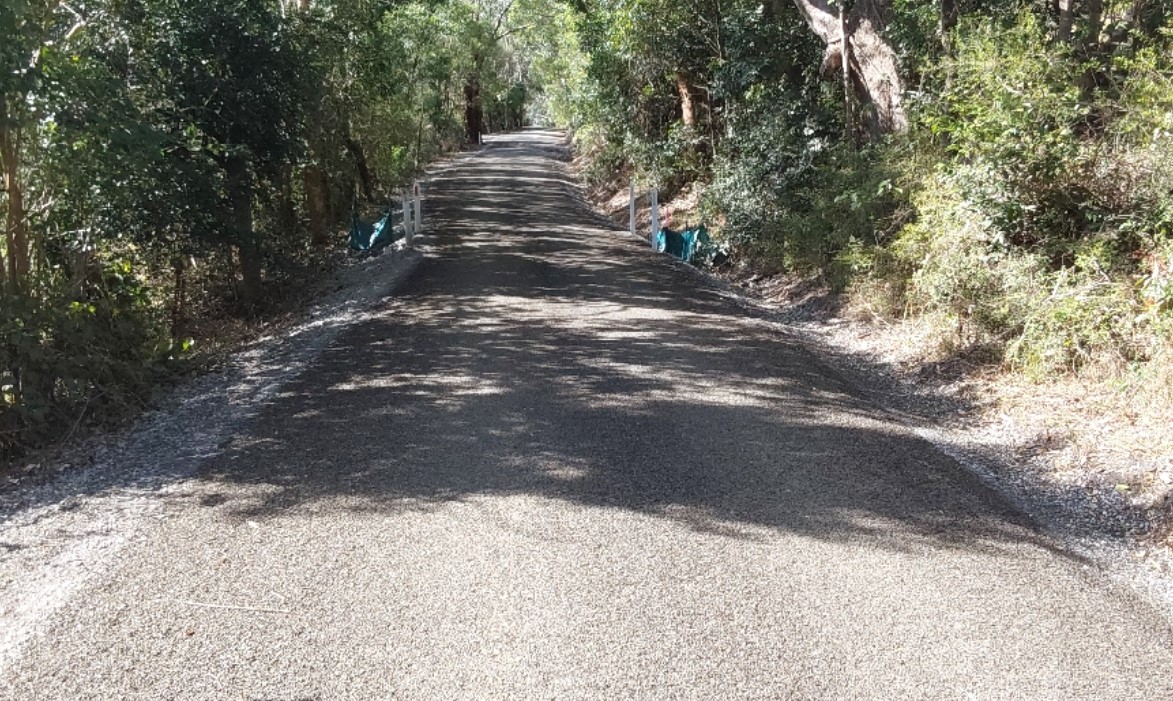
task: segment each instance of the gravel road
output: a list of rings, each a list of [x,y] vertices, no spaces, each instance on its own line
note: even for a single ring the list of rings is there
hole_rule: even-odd
[[[133,491],[133,510],[105,495],[128,492],[114,471],[80,498],[61,485],[41,498],[8,505],[0,541],[0,626],[9,626],[10,654],[0,657],[0,697],[16,699],[439,699],[443,698],[1096,699],[1173,699],[1173,635],[1164,615],[1056,543],[963,468],[869,403],[785,330],[600,223],[577,205],[555,133],[528,131],[494,139],[433,179],[426,204],[435,245],[399,292],[354,318],[240,415],[208,435],[227,434],[204,452],[172,456],[198,465],[154,472],[164,483]],[[41,553],[71,565],[66,583],[36,563]],[[71,539],[101,548],[60,546],[64,522]],[[54,602],[34,611],[26,600],[40,595]]]

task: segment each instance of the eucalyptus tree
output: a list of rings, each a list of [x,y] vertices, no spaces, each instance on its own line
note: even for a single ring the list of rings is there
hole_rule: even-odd
[[[33,242],[29,232],[25,185],[24,153],[27,148],[26,140],[38,119],[29,101],[40,84],[46,56],[53,53],[70,40],[85,23],[81,15],[66,4],[52,0],[12,0],[0,6],[0,169],[3,173],[5,203],[5,250],[0,273],[9,294],[27,293],[33,262]]]

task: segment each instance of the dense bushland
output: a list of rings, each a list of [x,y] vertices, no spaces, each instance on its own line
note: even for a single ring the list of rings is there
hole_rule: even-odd
[[[1168,352],[1173,318],[1173,38],[1172,8],[1161,0],[1023,2],[1012,0],[751,1],[582,0],[578,32],[587,61],[580,98],[566,116],[594,165],[587,173],[600,183],[630,176],[671,192],[687,184],[703,188],[702,210],[737,259],[762,269],[820,276],[878,314],[921,317],[939,324],[942,345],[953,350],[980,348],[1035,376],[1076,370],[1093,361],[1142,362]]]
[[[204,343],[222,321],[253,317],[277,306],[284,291],[323,268],[329,250],[342,244],[352,211],[379,206],[435,155],[460,147],[486,127],[518,126],[524,117],[529,65],[556,66],[560,60],[550,46],[521,56],[517,27],[532,24],[545,4],[523,6],[489,0],[69,0],[6,0],[0,4],[0,210],[4,218],[0,255],[0,461],[67,434],[82,422],[116,418],[141,407],[160,378]]]

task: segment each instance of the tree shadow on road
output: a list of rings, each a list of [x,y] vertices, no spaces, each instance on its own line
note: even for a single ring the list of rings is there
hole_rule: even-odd
[[[436,185],[428,204],[443,215],[429,220],[441,243],[436,254],[377,318],[354,327],[264,409],[250,428],[202,470],[210,489],[244,484],[215,502],[231,518],[257,519],[295,513],[307,504],[331,499],[357,510],[393,513],[482,496],[522,494],[655,515],[698,530],[748,539],[779,530],[827,540],[862,540],[892,549],[939,547],[1009,551],[1021,544],[1051,547],[1026,518],[969,473],[869,403],[778,326],[741,308],[718,289],[703,285],[567,204],[561,177],[542,156],[522,152],[484,156]]]

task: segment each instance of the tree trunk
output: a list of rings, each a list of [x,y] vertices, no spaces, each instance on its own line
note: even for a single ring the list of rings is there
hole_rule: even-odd
[[[1079,86],[1085,100],[1091,101],[1095,91],[1105,78],[1105,62],[1104,51],[1106,46],[1100,43],[1100,37],[1103,30],[1103,0],[1085,0],[1086,20],[1087,24],[1084,33],[1081,38],[1081,43],[1083,55],[1086,60],[1086,68],[1079,81]]]
[[[855,140],[855,121],[853,95],[854,91],[851,76],[852,55],[850,33],[848,29],[847,14],[841,6],[839,13],[840,31],[841,69],[844,93],[844,111],[845,137],[854,144]]]
[[[7,251],[7,281],[9,293],[17,294],[23,293],[27,287],[30,260],[27,224],[20,177],[19,131],[13,128],[8,118],[6,97],[0,95],[0,168],[3,172],[3,182],[7,200],[5,223],[5,239]]]
[[[278,217],[283,236],[292,237],[298,228],[298,217],[294,202],[293,183],[293,173],[291,164],[286,164],[281,167],[278,177],[279,192]]]
[[[173,262],[174,284],[171,325],[171,336],[173,344],[178,344],[183,333],[185,310],[185,288],[186,284],[185,271],[186,265],[183,256],[176,256]]]
[[[1098,50],[1100,35],[1103,29],[1103,0],[1086,0],[1087,28],[1084,37],[1084,43],[1085,49],[1090,56]]]
[[[883,36],[892,0],[857,0],[845,19],[851,52],[848,67],[858,102],[864,107],[871,130],[879,133],[903,131],[907,128],[907,117],[902,104],[904,88],[895,51]],[[823,68],[828,79],[842,67],[843,51],[839,16],[827,0],[794,0],[810,28],[826,45]]]
[[[321,169],[315,165],[307,166],[304,172],[304,181],[308,216],[312,244],[316,246],[324,246],[329,244],[328,228],[329,224],[328,205],[328,194],[324,176]]]
[[[956,25],[958,18],[958,12],[956,0],[940,0],[939,32],[943,42],[947,41],[947,35]]]
[[[479,144],[481,135],[483,131],[483,108],[481,103],[480,84],[476,76],[470,76],[464,85],[465,103],[466,136],[471,147]]]
[[[245,303],[251,307],[258,305],[263,297],[262,259],[260,247],[254,240],[253,242],[241,245],[238,252],[240,261]]]
[[[1103,28],[1103,0],[1083,0],[1083,13],[1086,17],[1087,25],[1081,40],[1081,44],[1089,55],[1094,53],[1099,44],[1099,38]],[[1057,0],[1058,17],[1057,37],[1060,41],[1068,43],[1073,40],[1076,15],[1075,8],[1076,0]]]
[[[71,286],[74,298],[80,300],[84,297],[87,285],[93,277],[95,256],[87,234],[83,239],[77,251],[73,252],[71,259]]]
[[[688,127],[695,127],[696,123],[694,100],[690,86],[683,74],[677,72],[676,79],[676,85],[680,100],[682,116],[682,123]]]
[[[1074,23],[1074,4],[1075,0],[1058,0],[1058,9],[1059,15],[1057,33],[1058,40],[1062,42],[1070,42]]]
[[[417,131],[415,141],[413,168],[413,174],[420,172],[422,141],[424,118],[424,112],[420,109],[419,117],[417,121]]]
[[[263,295],[263,283],[260,245],[253,228],[253,196],[251,180],[247,162],[242,156],[234,155],[227,159],[227,185],[233,222],[237,237],[238,254],[245,302],[250,306],[258,303]]]
[[[348,135],[345,140],[345,146],[355,162],[356,170],[363,195],[368,202],[374,202],[374,188],[372,175],[367,162],[364,151],[361,144]]]

